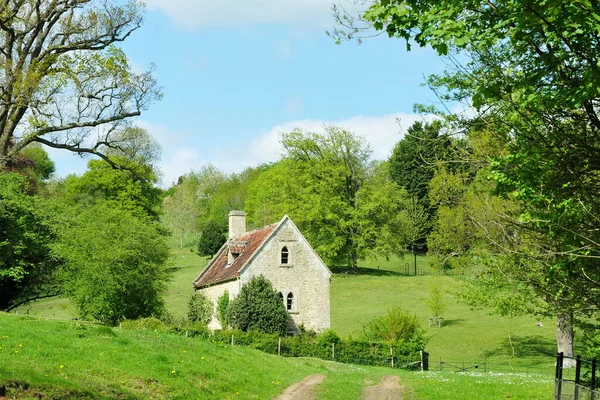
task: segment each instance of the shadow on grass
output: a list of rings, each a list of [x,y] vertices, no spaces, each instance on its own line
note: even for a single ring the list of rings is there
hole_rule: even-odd
[[[404,275],[394,271],[379,269],[367,268],[361,267],[353,268],[345,266],[333,266],[329,267],[330,271],[334,274],[345,276],[363,275],[372,276],[402,276]]]
[[[444,320],[442,324],[442,329],[443,327],[459,325],[466,321],[464,318],[458,318],[454,319],[444,319]]]
[[[512,349],[514,346],[514,350],[517,357],[529,357],[533,356],[556,357],[556,341],[536,335],[520,336],[512,334],[510,342],[508,338],[506,338],[501,345],[493,349],[487,351],[483,354],[487,357],[512,354]]]

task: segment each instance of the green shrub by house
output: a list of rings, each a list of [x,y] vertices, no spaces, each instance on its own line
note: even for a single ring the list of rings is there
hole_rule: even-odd
[[[265,333],[276,333],[283,334],[287,331],[288,323],[288,315],[283,303],[269,281],[263,276],[253,277],[246,285],[241,288],[239,295],[229,304],[229,322],[232,327],[245,331],[251,331],[255,330]]]

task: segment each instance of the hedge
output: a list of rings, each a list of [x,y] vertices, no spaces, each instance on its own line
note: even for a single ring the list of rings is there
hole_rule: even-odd
[[[420,351],[424,350],[425,342],[398,342],[394,343],[374,342],[360,340],[342,339],[330,329],[318,335],[313,332],[301,330],[297,336],[281,336],[281,344],[279,348],[280,335],[276,334],[267,334],[254,331],[245,332],[238,330],[219,330],[211,332],[205,327],[198,324],[166,324],[152,318],[133,321],[127,321],[123,323],[123,328],[147,330],[149,329],[161,332],[169,332],[199,338],[220,345],[230,345],[233,335],[234,345],[247,346],[267,353],[290,357],[309,357],[345,363],[391,367],[393,358],[395,368],[416,369],[420,367]]]

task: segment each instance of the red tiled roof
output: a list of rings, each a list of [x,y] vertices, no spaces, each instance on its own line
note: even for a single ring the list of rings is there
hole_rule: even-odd
[[[194,287],[201,287],[237,278],[250,258],[255,252],[270,236],[277,227],[279,223],[275,223],[264,227],[241,235],[233,239],[228,240],[221,248],[194,282]],[[228,266],[228,250],[230,247],[233,254],[239,254],[235,260]]]

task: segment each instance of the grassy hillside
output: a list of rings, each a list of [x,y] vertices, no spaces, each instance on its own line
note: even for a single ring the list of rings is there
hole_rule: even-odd
[[[0,386],[6,386],[8,398],[91,399],[270,399],[283,392],[285,388],[311,374],[318,373],[327,376],[324,382],[317,390],[317,397],[322,400],[335,399],[359,399],[363,386],[376,384],[384,375],[397,374],[405,389],[405,399],[441,400],[464,399],[467,392],[470,398],[550,399],[552,395],[552,380],[548,377],[532,375],[478,374],[465,375],[398,371],[386,368],[356,366],[303,358],[284,358],[241,347],[219,346],[197,339],[148,331],[132,331],[67,321],[48,321],[0,313]]]
[[[555,349],[554,338],[554,321],[543,321],[543,328],[538,327],[533,317],[522,317],[511,320],[490,314],[485,310],[475,310],[457,302],[450,293],[460,288],[460,280],[444,276],[442,280],[446,295],[447,310],[444,316],[446,321],[442,328],[427,328],[432,337],[426,349],[431,353],[431,365],[434,369],[439,362],[480,363],[487,359],[493,370],[500,371],[511,370],[511,366],[520,371],[531,370],[553,372]],[[433,276],[401,276],[398,271],[405,271],[407,262],[412,271],[412,257],[408,256],[403,259],[379,260],[363,262],[360,275],[349,275],[339,271],[333,275],[331,292],[332,328],[343,335],[359,332],[363,323],[382,315],[391,307],[402,306],[417,315],[424,326],[428,326],[429,310],[424,301],[428,294],[428,288]],[[208,261],[187,249],[174,249],[172,258],[173,278],[166,297],[167,308],[172,312],[182,315],[187,311],[187,301],[192,291],[191,283]],[[49,318],[67,319],[74,315],[72,306],[65,299],[51,299],[18,309],[19,314],[28,313]],[[428,259],[425,257],[418,257],[418,268],[428,267]]]

